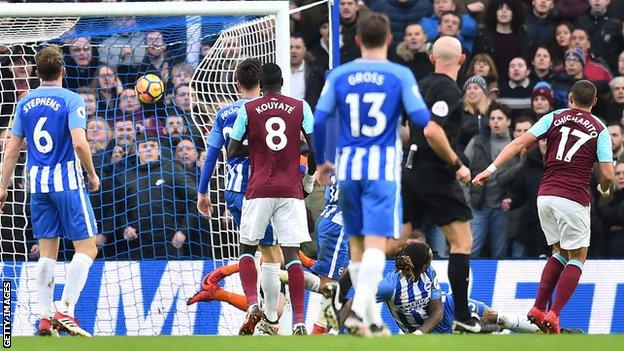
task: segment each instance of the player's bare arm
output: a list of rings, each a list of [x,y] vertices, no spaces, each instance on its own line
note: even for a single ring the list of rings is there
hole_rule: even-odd
[[[525,133],[520,137],[515,139],[505,147],[503,149],[499,155],[486,170],[480,173],[473,179],[472,183],[478,186],[482,186],[486,183],[497,168],[501,167],[523,150],[530,147],[537,142],[538,139],[533,135],[529,133]]]
[[[443,317],[443,307],[441,299],[431,299],[428,304],[429,312],[429,316],[424,322],[418,329],[422,333],[431,333],[438,325],[442,321]]]
[[[424,128],[423,132],[428,144],[436,153],[441,158],[448,164],[452,166],[456,173],[456,176],[459,181],[466,183],[470,181],[470,171],[461,161],[461,160],[451,147],[444,130],[436,121],[430,121]]]
[[[313,191],[314,184],[315,178],[315,174],[317,166],[316,163],[314,150],[313,145],[313,139],[312,134],[308,134],[304,132],[303,133],[305,140],[309,147],[308,162],[308,168],[306,174],[304,175],[303,182],[304,191],[309,194]]]
[[[85,129],[81,128],[74,128],[70,130],[72,139],[73,147],[81,163],[85,168],[87,173],[89,184],[89,191],[95,191],[99,190],[100,185],[100,181],[95,169],[92,159],[91,154],[90,147],[88,142],[86,138],[86,133]]]
[[[600,176],[600,181],[598,187],[599,193],[603,196],[609,196],[611,192],[611,187],[613,183],[614,177],[614,166],[612,162],[600,162],[599,165],[601,175]]]
[[[0,183],[0,213],[2,213],[2,209],[7,197],[7,189],[11,181],[17,161],[19,156],[19,151],[21,143],[22,145],[23,138],[15,135],[13,135],[9,140],[4,152],[4,157],[2,165],[2,171]]]

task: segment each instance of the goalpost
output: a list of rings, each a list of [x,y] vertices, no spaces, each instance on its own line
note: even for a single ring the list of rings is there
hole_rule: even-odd
[[[76,310],[84,328],[96,335],[213,334],[235,334],[243,316],[217,304],[186,305],[185,300],[197,290],[203,274],[238,257],[237,238],[223,198],[225,167],[221,159],[210,192],[216,212],[211,220],[201,218],[195,208],[199,167],[193,162],[202,150],[216,111],[237,98],[234,74],[236,65],[245,58],[256,57],[263,62],[276,62],[282,68],[286,92],[290,75],[289,52],[289,10],[287,1],[208,2],[59,3],[3,4],[0,8],[0,154],[8,137],[15,104],[38,84],[34,71],[34,53],[44,45],[58,44],[66,56],[66,86],[82,94],[95,111],[89,120],[88,133],[103,188],[90,196],[98,220],[100,255],[94,264]],[[38,318],[38,306],[34,277],[37,254],[29,219],[25,152],[22,152],[8,199],[0,218],[0,278],[12,282],[12,326],[14,335],[33,335]],[[165,101],[152,105],[137,105],[132,90],[136,78],[148,72],[158,73],[166,84]],[[141,163],[135,145],[149,135],[158,137],[161,150],[157,168]],[[71,245],[61,239],[61,250],[56,268],[55,300],[59,300],[65,273],[65,261],[72,257]],[[183,139],[195,144],[197,155],[182,146],[175,146]],[[123,236],[127,226],[136,227],[138,239]],[[226,287],[238,289],[238,276],[225,279]]]

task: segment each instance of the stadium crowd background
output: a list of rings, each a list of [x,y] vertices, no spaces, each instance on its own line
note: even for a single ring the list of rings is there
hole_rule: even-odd
[[[391,19],[394,38],[389,60],[408,66],[419,80],[434,70],[427,57],[432,43],[441,35],[457,36],[466,56],[457,85],[464,90],[462,132],[457,148],[474,175],[486,168],[505,145],[526,131],[540,116],[567,105],[567,90],[578,79],[587,78],[595,83],[601,96],[593,112],[608,125],[613,144],[617,191],[609,198],[594,197],[592,208],[592,238],[590,258],[624,258],[624,28],[624,2],[615,0],[367,0],[340,0],[341,32],[341,64],[360,56],[354,38],[357,21],[369,10],[386,13]],[[192,258],[221,258],[221,252],[212,250],[209,228],[210,220],[200,217],[196,210],[197,184],[205,155],[202,135],[190,118],[191,109],[203,107],[189,102],[192,90],[188,84],[199,60],[210,51],[215,38],[203,41],[193,54],[183,42],[172,43],[166,34],[154,30],[125,32],[107,37],[76,37],[61,43],[66,56],[66,87],[82,94],[88,110],[87,136],[102,183],[101,191],[90,194],[99,227],[100,258],[109,259]],[[543,147],[524,151],[519,158],[500,171],[484,189],[473,187],[464,189],[475,216],[471,223],[474,238],[473,257],[496,258],[544,258],[550,254],[537,218],[536,196],[543,169]],[[328,67],[328,14],[324,5],[291,15],[291,87],[285,93],[305,100],[314,108]],[[0,81],[1,87],[0,152],[10,133],[9,117],[13,114],[15,103],[39,85],[34,72],[33,47],[26,46],[0,47]],[[20,259],[13,253],[28,251],[30,259],[38,258],[38,248],[19,206],[10,206],[1,216],[3,259]],[[141,105],[133,88],[137,77],[154,72],[166,83],[166,97],[155,105]],[[428,241],[439,257],[447,257],[448,249],[440,229],[426,223],[414,234]],[[309,226],[314,238],[314,223],[323,207],[323,189],[318,186],[306,202],[309,212]],[[109,25],[132,29],[138,19],[117,18]],[[70,245],[61,245],[61,259],[71,257]],[[23,202],[24,191],[10,192],[15,202]],[[292,8],[315,2],[310,0],[293,0]],[[304,249],[313,258],[315,249],[313,242]],[[224,194],[211,193],[213,204]],[[20,179],[12,187],[25,188]],[[224,185],[212,182],[211,189]]]

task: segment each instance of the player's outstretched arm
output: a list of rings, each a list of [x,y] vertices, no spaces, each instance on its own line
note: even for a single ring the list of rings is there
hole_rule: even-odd
[[[497,169],[505,164],[523,150],[530,147],[538,141],[537,137],[530,133],[526,133],[515,139],[510,144],[506,145],[498,156],[487,169],[480,173],[473,179],[472,184],[479,186],[483,186]]]
[[[92,158],[89,144],[86,138],[86,133],[85,129],[81,128],[72,128],[70,131],[71,134],[73,147],[81,163],[86,170],[89,182],[89,191],[97,191],[100,186],[100,181],[95,169]]]
[[[212,214],[212,204],[208,195],[208,187],[219,155],[220,149],[209,145],[207,152],[206,159],[202,168],[200,180],[198,186],[198,191],[197,208],[199,213],[206,218],[210,218]]]
[[[0,213],[2,213],[2,209],[7,197],[7,189],[11,181],[14,171],[19,155],[19,150],[23,140],[23,138],[14,134],[10,139],[8,143],[5,148],[4,157],[2,164],[2,171],[0,183]]]

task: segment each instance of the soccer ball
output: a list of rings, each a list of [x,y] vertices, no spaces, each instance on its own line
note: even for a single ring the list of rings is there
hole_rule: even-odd
[[[154,103],[158,101],[163,97],[164,89],[164,85],[161,79],[157,75],[153,74],[147,74],[140,77],[137,81],[135,86],[135,90],[137,94],[140,101],[147,104]]]

